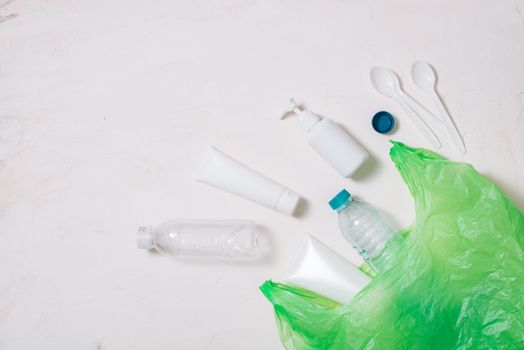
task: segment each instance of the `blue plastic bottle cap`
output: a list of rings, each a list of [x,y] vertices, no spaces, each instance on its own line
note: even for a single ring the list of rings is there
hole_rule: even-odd
[[[343,189],[343,190],[339,192],[336,196],[332,198],[329,202],[330,207],[334,210],[338,209],[341,206],[349,199],[351,198],[351,195],[347,190]]]
[[[392,114],[386,111],[379,111],[373,116],[372,121],[372,125],[373,129],[379,133],[384,134],[390,132],[394,127],[395,122],[394,118]]]

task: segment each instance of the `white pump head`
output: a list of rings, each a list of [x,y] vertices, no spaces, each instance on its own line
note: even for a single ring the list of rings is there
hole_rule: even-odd
[[[292,97],[289,101],[289,105],[287,111],[282,115],[281,119],[285,118],[288,112],[293,112],[299,119],[299,121],[303,129],[307,131],[314,125],[322,119],[308,110],[301,109]]]
[[[297,109],[299,114],[300,110],[301,111],[298,105],[294,99],[295,98],[290,98],[288,106],[288,108],[287,112],[296,112],[293,110]],[[284,117],[280,118],[283,119]]]

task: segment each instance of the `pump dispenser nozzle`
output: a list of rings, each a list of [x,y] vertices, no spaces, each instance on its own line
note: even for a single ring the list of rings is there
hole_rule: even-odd
[[[290,112],[294,113],[299,119],[301,125],[304,130],[308,131],[317,123],[321,120],[321,118],[309,111],[304,109],[300,109],[299,105],[295,101],[292,97],[289,101],[288,109],[281,117],[283,120],[287,115]]]
[[[286,112],[293,112],[297,114],[301,112],[301,110],[300,108],[294,99],[295,98],[290,98],[288,107],[288,111]],[[282,119],[286,116],[283,115],[281,119]],[[296,112],[295,110],[296,108]]]

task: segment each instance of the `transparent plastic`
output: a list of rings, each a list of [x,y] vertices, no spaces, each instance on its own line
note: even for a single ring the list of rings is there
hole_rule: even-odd
[[[180,258],[195,258],[231,260],[242,259],[250,259],[257,256],[258,238],[256,225],[253,221],[245,220],[170,220],[154,228],[150,226],[142,226],[138,228],[137,245],[139,249],[153,249],[164,255],[169,255]]]
[[[342,234],[346,240],[350,242],[353,246],[370,266],[377,272],[381,270],[391,259],[390,255],[393,250],[384,251],[385,246],[389,243],[392,244],[399,244],[402,239],[388,222],[384,219],[376,208],[366,202],[356,199],[349,198],[341,207],[337,208],[339,226]]]

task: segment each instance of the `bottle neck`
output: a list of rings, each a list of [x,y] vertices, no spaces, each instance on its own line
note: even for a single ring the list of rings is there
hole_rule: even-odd
[[[352,201],[353,200],[349,199],[347,200],[340,206],[336,209],[336,212],[339,213],[346,209],[350,204]]]
[[[304,110],[300,111],[296,112],[297,113],[300,123],[303,129],[307,132],[314,126],[319,122],[321,121],[321,118],[320,118],[314,114],[307,110]]]

